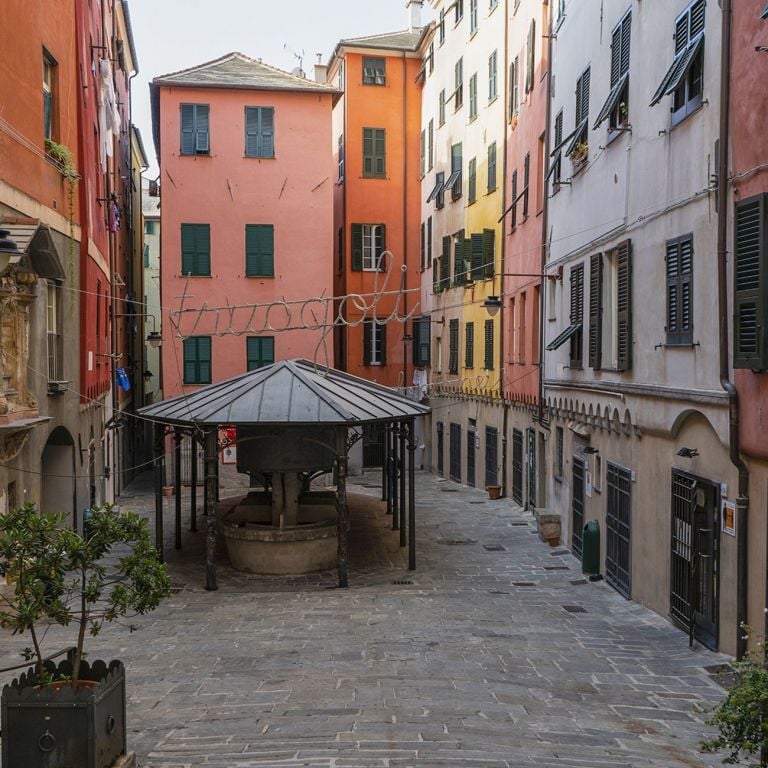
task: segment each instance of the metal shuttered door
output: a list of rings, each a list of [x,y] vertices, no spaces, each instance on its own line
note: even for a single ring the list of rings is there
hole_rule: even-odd
[[[523,432],[514,428],[513,432],[512,461],[512,496],[514,501],[518,504],[522,506],[523,502]]]
[[[606,580],[623,595],[630,598],[631,506],[631,471],[609,462],[607,466],[607,480],[606,553]]]
[[[450,423],[450,444],[449,449],[450,453],[449,476],[453,481],[461,482],[461,425],[454,423]]]
[[[582,555],[582,542],[584,523],[584,494],[585,464],[582,458],[573,456],[572,493],[572,545],[571,549],[573,554],[581,560]]]

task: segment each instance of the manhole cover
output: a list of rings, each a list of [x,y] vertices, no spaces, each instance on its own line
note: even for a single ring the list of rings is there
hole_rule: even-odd
[[[517,582],[512,582],[512,585],[516,587],[533,587],[538,585],[534,582],[530,582],[516,581]]]
[[[485,504],[486,502],[482,500],[478,500],[480,501],[470,501],[469,504],[474,505],[478,505]]]
[[[550,571],[556,571],[571,570],[566,566],[545,566],[544,569]]]
[[[510,526],[517,527],[527,526],[529,524],[528,523],[520,521],[516,522],[512,522],[511,521]]]
[[[400,580],[395,580],[393,581],[393,585],[413,585],[414,581],[407,579],[398,579]]]
[[[587,580],[583,579],[575,579],[577,580],[572,580],[571,579],[570,584],[575,585],[583,585],[588,583]]]
[[[581,606],[577,605],[563,605],[562,608],[570,613],[576,614],[587,613],[586,609]]]
[[[505,547],[501,545],[497,544],[492,544],[490,545],[483,545],[485,550],[491,552],[496,552],[507,551]]]
[[[551,556],[560,556],[568,554],[568,550],[560,550],[551,552],[550,553]]]

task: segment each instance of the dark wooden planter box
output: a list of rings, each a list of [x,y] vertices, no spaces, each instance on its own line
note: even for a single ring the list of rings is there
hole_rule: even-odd
[[[100,683],[94,688],[64,686],[58,689],[51,687],[37,688],[34,667],[3,688],[1,703],[2,727],[2,768],[109,768],[126,750],[125,703],[125,671],[122,662],[95,661],[92,665],[82,662],[80,678]],[[72,664],[67,660],[57,666],[52,663],[46,665],[54,677],[71,675]]]

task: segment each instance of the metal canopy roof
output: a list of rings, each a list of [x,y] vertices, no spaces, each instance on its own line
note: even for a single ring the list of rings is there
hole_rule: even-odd
[[[398,421],[426,414],[430,409],[409,399],[390,388],[305,360],[279,362],[203,388],[191,394],[182,395],[139,409],[141,415],[167,424],[183,426],[254,425],[286,425],[295,426],[308,425],[353,426],[365,423]]]

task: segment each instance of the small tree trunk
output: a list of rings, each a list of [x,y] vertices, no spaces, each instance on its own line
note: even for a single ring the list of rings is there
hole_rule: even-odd
[[[79,676],[84,642],[87,623],[87,608],[85,596],[85,590],[86,574],[84,570],[82,573],[81,598],[81,604],[79,626],[78,636],[73,665],[72,681],[75,685],[79,680]]]

